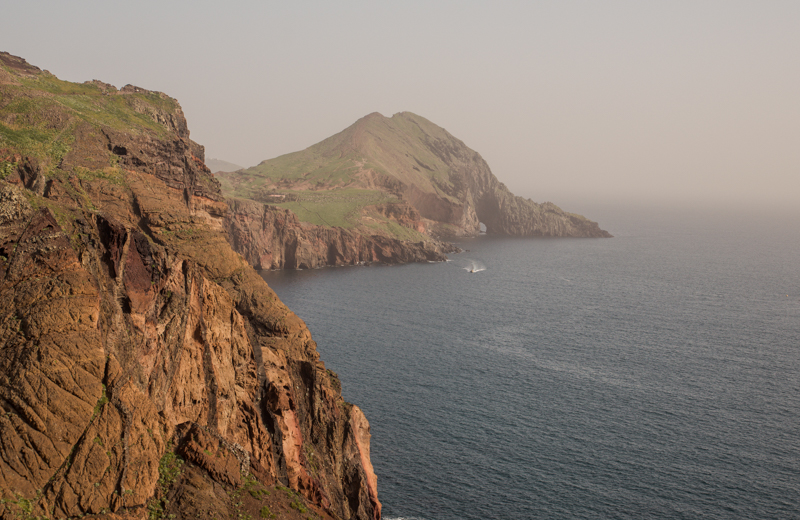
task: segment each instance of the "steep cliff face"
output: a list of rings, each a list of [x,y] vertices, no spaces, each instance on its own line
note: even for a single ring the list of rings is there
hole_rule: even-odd
[[[600,228],[597,223],[577,214],[567,213],[553,203],[538,203],[514,195],[498,180],[482,157],[443,129],[418,116],[406,112],[394,115],[392,119],[401,118],[412,122],[420,131],[418,138],[422,146],[437,159],[431,162],[447,173],[447,182],[439,182],[437,186],[444,196],[431,193],[423,193],[413,187],[405,187],[406,198],[412,201],[422,214],[439,223],[449,225],[449,229],[456,234],[474,235],[480,232],[480,223],[485,224],[487,234],[518,236],[583,237],[603,238],[612,236]],[[447,234],[447,227],[441,231]]]
[[[362,189],[392,197],[417,210],[424,222],[424,234],[437,237],[468,236],[479,234],[482,222],[488,234],[525,236],[610,237],[598,224],[581,216],[565,212],[552,203],[539,204],[513,195],[495,176],[480,155],[442,128],[415,114],[404,112],[387,118],[377,113],[370,114],[343,131],[305,150],[272,159],[246,170],[219,174],[225,192],[238,196],[264,200],[263,194],[291,193],[294,198],[308,197],[306,206],[313,207],[315,200],[308,194],[328,191]],[[354,212],[353,225],[357,227],[359,213]]]
[[[369,426],[359,408],[342,400],[338,378],[320,362],[313,339],[302,321],[286,308],[252,268],[229,247],[224,229],[228,208],[205,164],[202,147],[191,141],[178,103],[163,95],[132,87],[119,91],[99,82],[79,85],[63,82],[9,54],[0,54],[0,413],[0,518],[80,518],[239,518],[271,510],[292,519],[304,517],[380,519],[376,478],[369,460]]]
[[[327,266],[360,265],[375,263],[388,264],[446,260],[446,253],[458,250],[449,244],[433,240],[415,242],[405,241],[381,235],[365,235],[339,227],[318,226],[301,222],[294,213],[289,210],[242,199],[233,199],[229,201],[231,211],[225,221],[232,247],[257,269],[312,268]],[[393,218],[402,219],[402,215],[393,214],[394,208],[390,205],[375,209],[380,212],[392,214]]]

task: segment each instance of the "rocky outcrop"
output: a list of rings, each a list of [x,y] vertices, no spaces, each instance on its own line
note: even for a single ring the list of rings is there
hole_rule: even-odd
[[[485,225],[487,234],[516,236],[585,237],[612,237],[609,233],[601,229],[598,224],[582,216],[565,212],[553,203],[538,203],[512,194],[504,184],[500,182],[480,155],[443,129],[414,114],[403,112],[395,115],[392,119],[399,118],[411,121],[419,131],[417,139],[427,152],[436,158],[440,169],[447,172],[448,182],[437,182],[435,192],[423,192],[413,184],[403,186],[404,198],[417,208],[423,216],[443,225],[436,229],[442,235],[477,235],[480,231],[480,222]]]
[[[327,266],[360,265],[376,263],[389,264],[446,260],[445,254],[459,250],[452,245],[436,241],[408,242],[380,235],[366,235],[342,228],[319,226],[300,222],[296,215],[289,210],[244,199],[229,199],[230,211],[225,222],[231,246],[257,269],[306,269]],[[414,225],[413,215],[392,205],[385,205],[375,209],[382,214],[390,216],[410,226]]]
[[[122,94],[92,83],[80,95],[96,95],[99,107],[108,95],[134,96],[128,108],[145,119],[128,118],[129,132],[114,124],[115,112],[100,124],[75,115],[65,104],[49,104],[34,116],[73,138],[71,148],[59,157],[34,155],[10,142],[1,143],[6,173],[0,187],[0,518],[204,518],[256,517],[263,507],[279,508],[288,518],[306,517],[380,519],[376,477],[369,461],[369,426],[359,408],[343,401],[338,376],[324,367],[306,325],[284,305],[245,260],[228,246],[224,224],[228,209],[203,162],[203,148],[191,141],[179,106],[168,98],[133,87]],[[1,55],[0,67],[7,78],[2,95],[34,98],[16,71],[31,75],[43,74]],[[15,117],[6,104],[0,111],[5,120]]]
[[[263,195],[301,197],[303,193],[314,193],[338,189],[363,190],[401,199],[402,205],[412,208],[421,216],[427,234],[441,238],[478,235],[483,222],[488,234],[516,236],[589,237],[611,237],[598,224],[579,215],[568,213],[549,202],[541,204],[514,195],[497,179],[481,156],[447,131],[424,118],[408,112],[402,112],[388,118],[378,113],[369,114],[341,132],[306,149],[263,162],[246,170],[219,174],[227,191],[256,200]]]
[[[510,193],[501,182],[490,191],[486,191],[475,202],[475,214],[486,227],[486,232],[514,236],[573,237],[608,238],[612,235],[599,227],[597,223],[580,215],[568,213],[552,203],[548,202],[539,204]]]
[[[566,212],[551,202],[539,203],[514,195],[498,180],[482,157],[441,128],[441,135],[423,133],[420,139],[429,152],[436,156],[449,172],[449,182],[437,184],[437,193],[425,192],[414,184],[401,186],[403,197],[427,219],[432,232],[440,237],[461,236],[473,236],[480,233],[480,223],[484,224],[487,234],[527,237],[575,237],[606,238],[612,236],[606,231],[601,229],[597,223],[579,215]],[[420,116],[407,115],[416,118]]]
[[[247,171],[220,174],[225,181],[248,179],[249,183],[267,182],[252,198],[275,204],[297,199],[296,192],[280,193],[281,186],[303,191],[308,183],[304,175],[296,179],[290,175],[308,170],[333,171],[332,179],[319,179],[325,185],[345,182],[341,187],[375,190],[399,198],[400,202],[370,208],[400,226],[446,240],[455,237],[479,235],[483,223],[488,234],[526,237],[611,237],[597,223],[579,215],[566,212],[551,202],[538,203],[514,195],[497,179],[481,156],[443,129],[414,114],[400,113],[388,119],[376,113],[363,118],[344,131],[304,151],[282,157],[275,166],[269,160]],[[377,235],[304,223],[288,210],[243,199],[230,201],[231,211],[226,223],[232,246],[253,265],[261,269],[305,268],[378,262],[391,263],[444,260],[446,254],[459,249],[438,240],[409,241],[387,233]],[[352,158],[337,170],[329,164],[342,162],[342,157]],[[364,225],[370,211],[363,209],[360,221]],[[270,174],[259,181],[258,176],[265,172]],[[277,181],[283,170],[287,177]],[[366,164],[376,165],[366,170]]]

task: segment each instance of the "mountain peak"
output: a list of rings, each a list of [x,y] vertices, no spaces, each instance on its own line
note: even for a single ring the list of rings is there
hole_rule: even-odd
[[[476,235],[482,221],[490,233],[530,236],[608,236],[596,224],[582,217],[565,213],[554,206],[538,204],[515,196],[496,178],[480,155],[444,129],[421,116],[410,112],[398,112],[389,119],[376,111],[361,118],[344,130],[304,150],[272,159],[239,173],[220,176],[224,191],[233,196],[274,201],[274,194],[291,191],[292,199],[309,199],[310,193],[342,189],[359,189],[398,198],[418,211],[428,221],[427,230],[436,235]],[[365,225],[367,210],[353,210],[348,218],[352,226]],[[311,203],[306,201],[301,206],[307,209]]]

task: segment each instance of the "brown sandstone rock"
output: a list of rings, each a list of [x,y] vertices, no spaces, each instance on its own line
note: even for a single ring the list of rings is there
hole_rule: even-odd
[[[357,232],[342,228],[318,226],[302,223],[291,211],[249,200],[236,199],[229,201],[230,211],[225,220],[228,236],[232,247],[257,269],[308,269],[326,266],[355,265],[376,263],[393,264],[446,260],[446,253],[458,251],[456,247],[446,243],[434,241],[412,243],[379,235],[366,236]],[[408,207],[405,220],[410,223],[417,222],[419,226],[424,226],[421,220],[413,220],[413,209]],[[392,213],[394,208],[384,207],[377,210],[383,213]],[[402,220],[404,216],[395,214]]]
[[[48,173],[43,197],[34,183],[0,181],[0,499],[0,519],[31,515],[58,518],[144,519],[151,515],[172,514],[179,518],[235,518],[247,508],[253,518],[263,507],[279,508],[287,518],[299,518],[302,509],[324,518],[380,518],[380,507],[368,453],[368,423],[341,398],[339,381],[325,369],[305,323],[284,306],[253,269],[228,246],[223,219],[229,214],[216,182],[202,163],[202,148],[189,140],[184,118],[178,109],[166,109],[170,98],[131,87],[118,91],[97,85],[99,96],[128,96],[131,107],[165,129],[137,128],[127,131],[86,123],[65,108],[42,114],[76,135],[74,145],[58,166],[43,159],[38,166]],[[8,76],[45,74],[0,54],[0,69]],[[5,82],[9,95],[29,95],[19,82]],[[147,105],[154,96],[167,105]],[[270,498],[255,489],[273,490]]]

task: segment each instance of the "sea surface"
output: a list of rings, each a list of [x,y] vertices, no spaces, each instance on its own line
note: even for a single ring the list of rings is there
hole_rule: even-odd
[[[616,236],[612,239],[516,239],[485,236],[459,243],[466,251],[443,263],[382,267],[356,267],[261,273],[283,301],[308,323],[326,366],[340,374],[345,398],[361,406],[372,426],[371,452],[385,519],[457,520],[554,518],[773,519],[800,518],[800,219],[797,214],[750,211],[709,212],[600,207],[587,214]]]

